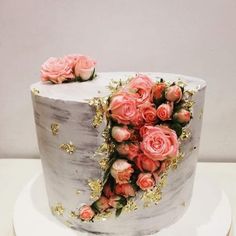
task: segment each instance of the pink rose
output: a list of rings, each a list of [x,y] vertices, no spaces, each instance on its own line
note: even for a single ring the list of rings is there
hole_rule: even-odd
[[[131,176],[134,171],[131,165],[127,161],[122,159],[117,159],[113,164],[110,172],[113,178],[115,179],[116,183],[121,184],[128,183],[128,180],[129,182]]]
[[[137,143],[133,143],[125,144],[127,143],[123,143],[117,146],[117,150],[120,155],[127,156],[127,157],[129,160],[133,160],[138,154],[139,150],[139,145]]]
[[[119,154],[124,156],[128,154],[129,152],[129,144],[125,143],[120,143],[122,144],[117,145],[116,150],[117,150]]]
[[[155,185],[155,180],[153,178],[151,173],[140,173],[136,182],[136,183],[141,189],[145,191],[146,190],[152,189]]]
[[[191,113],[188,111],[182,108],[183,109],[181,109],[176,113],[174,115],[174,119],[175,119],[180,123],[188,123],[190,121],[191,117]]]
[[[128,140],[130,137],[130,131],[129,131],[127,126],[122,126],[124,127],[119,126],[115,126],[112,128],[112,132],[111,133],[113,138],[118,142],[120,142]]]
[[[134,128],[138,128],[144,124],[144,120],[140,111],[138,110],[137,109],[136,114],[131,120],[131,124],[134,126],[136,127]]]
[[[154,84],[154,82],[148,77],[144,75],[139,74],[128,83],[126,88],[124,89],[127,89],[132,92],[134,92],[137,96],[137,104],[141,104],[147,101],[152,101],[152,92],[151,94],[152,87]]]
[[[141,171],[145,171],[152,172],[152,173],[157,170],[157,169],[160,165],[160,162],[159,161],[155,161],[149,158],[143,154],[139,154],[137,158],[136,157],[135,162],[137,166]]]
[[[102,196],[94,203],[99,211],[102,212],[108,209],[110,206],[108,203],[108,198],[104,197],[106,196]]]
[[[127,157],[129,160],[133,160],[138,154],[139,150],[139,146],[138,143],[130,143],[129,146],[129,151],[127,155]]]
[[[167,88],[165,96],[168,101],[175,102],[179,102],[182,98],[182,91],[180,87],[176,85],[172,85],[174,86],[169,86],[171,87]]]
[[[95,68],[96,62],[90,58],[86,56],[82,56],[78,57],[78,58],[74,68],[74,72],[76,77],[80,77],[82,80],[86,80],[90,79],[90,78],[94,72]]]
[[[82,206],[79,210],[79,215],[81,220],[88,221],[92,219],[94,217],[95,213],[90,206],[86,205]]]
[[[166,104],[162,104],[157,108],[156,113],[158,118],[163,121],[170,120],[171,118],[172,113],[173,109],[173,105],[170,103]]]
[[[148,131],[148,130],[153,128],[155,126],[148,125],[150,124],[146,124],[140,128],[139,133],[141,137],[144,137],[145,135]]]
[[[166,84],[161,82],[162,83],[158,83],[153,86],[152,89],[153,98],[157,100],[163,98],[165,89],[166,88]]]
[[[113,196],[109,199],[108,204],[112,207],[117,209],[123,207],[122,203],[121,205],[122,197],[121,196],[115,195]]]
[[[167,127],[161,126],[154,126],[156,127],[148,128],[147,130],[140,145],[140,147],[144,154],[148,157],[155,161],[158,160],[164,160],[169,157],[173,157],[177,155],[178,153],[179,145],[177,137],[175,131]]]
[[[156,110],[150,102],[146,102],[148,103],[141,104],[139,108],[143,118],[146,121],[144,122],[150,123],[155,122],[157,118],[157,114],[156,116],[157,111]]]
[[[65,58],[73,69],[74,70],[76,64],[81,56],[82,55],[76,54],[71,54],[64,57],[64,60]]]
[[[114,194],[111,189],[110,184],[107,182],[104,187],[103,190],[104,195],[108,198],[109,198],[114,195]]]
[[[117,195],[121,195],[127,198],[127,197],[134,196],[135,196],[135,191],[132,185],[128,183],[124,184],[117,184],[115,187],[115,191]]]
[[[41,80],[44,81],[50,81],[54,83],[61,83],[64,81],[69,80],[74,78],[74,74],[73,73],[72,68],[68,60],[64,58],[60,58],[50,57],[41,67]]]
[[[111,102],[108,109],[111,114],[111,117],[120,124],[130,124],[132,119],[135,117],[136,113],[136,102],[134,96],[130,94],[123,92],[121,92],[115,95],[111,98]]]

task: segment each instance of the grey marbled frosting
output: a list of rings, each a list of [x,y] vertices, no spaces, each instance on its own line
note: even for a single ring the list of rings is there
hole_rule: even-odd
[[[58,85],[44,84],[40,82],[32,85],[31,90],[37,91],[38,89],[39,93],[32,92],[32,96],[39,149],[43,167],[50,208],[61,202],[65,210],[63,214],[55,216],[63,222],[70,222],[71,226],[75,229],[86,232],[90,235],[96,234],[101,235],[147,235],[158,231],[176,222],[185,212],[190,202],[198,153],[201,127],[201,120],[204,102],[204,96],[206,84],[203,80],[186,76],[180,75],[157,73],[144,73],[154,79],[161,77],[167,81],[176,81],[179,79],[187,83],[186,89],[194,90],[198,91],[192,96],[195,103],[193,107],[193,118],[190,123],[190,127],[192,134],[192,138],[182,144],[182,148],[185,154],[184,159],[176,170],[171,170],[167,179],[167,185],[164,187],[162,199],[158,204],[144,209],[142,200],[135,200],[139,208],[135,211],[121,214],[118,218],[113,216],[105,220],[90,222],[82,222],[77,219],[71,218],[70,212],[75,210],[85,203],[91,203],[94,201],[90,197],[90,189],[88,185],[88,179],[101,179],[103,173],[96,158],[92,158],[94,153],[102,142],[101,133],[104,127],[93,128],[92,121],[94,114],[94,110],[88,103],[88,99],[98,96],[108,95],[109,91],[106,87],[111,79],[124,79],[136,73],[99,73],[95,80],[82,83],[71,83]],[[70,143],[76,146],[76,151],[71,155],[60,148],[60,145]],[[57,123],[59,126],[58,135],[53,135],[51,129],[51,123]],[[79,189],[80,194],[76,194]]]

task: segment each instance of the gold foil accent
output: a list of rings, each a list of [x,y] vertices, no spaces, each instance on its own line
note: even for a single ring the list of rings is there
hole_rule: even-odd
[[[65,209],[62,204],[63,203],[56,203],[56,205],[51,207],[51,210],[54,216],[55,215],[62,216],[64,213]]]
[[[187,86],[187,83],[184,82],[179,78],[177,82],[176,81],[176,85],[181,86],[179,87],[183,87]]]
[[[62,144],[60,145],[60,149],[64,150],[65,151],[69,154],[71,155],[72,154],[76,151],[76,146],[72,144],[72,142],[67,143],[69,144]]]
[[[95,215],[93,219],[96,220],[103,220],[103,221],[112,216],[112,212],[110,211],[106,211],[101,213],[100,213],[96,215]]]
[[[194,101],[188,100],[190,101],[185,101],[183,105],[183,108],[190,110],[193,106],[195,103]]]
[[[33,87],[32,92],[34,95],[37,95],[41,92],[35,88],[34,89]]]
[[[95,180],[90,180],[89,179],[88,184],[91,190],[91,194],[90,195],[91,199],[97,200],[100,196],[102,191],[102,181],[99,179]]]
[[[99,162],[100,168],[104,171],[109,167],[108,162],[109,164],[109,159],[106,157],[102,158],[99,160]]]
[[[157,184],[153,189],[145,191],[142,196],[141,198],[144,202],[143,208],[148,207],[152,204],[150,203],[158,204],[158,203],[162,198],[162,190],[166,184],[167,182],[168,171],[171,165],[171,163],[167,168],[165,172],[160,176]]]
[[[79,195],[81,194],[81,191],[80,190],[76,190],[76,194]]]
[[[106,112],[108,104],[108,98],[106,97],[94,97],[94,98],[89,100],[89,105],[94,107],[95,109],[95,115],[93,119],[93,123],[92,123],[94,128],[96,128],[100,126],[102,124],[104,116]]]
[[[72,211],[69,213],[69,217],[73,219],[79,219],[79,213],[75,212],[77,211]]]
[[[63,223],[68,227],[72,228],[73,226],[73,224],[69,221],[68,220]]]
[[[134,211],[138,209],[137,205],[134,200],[135,199],[130,199],[126,202],[128,203],[123,207],[123,209],[125,212],[129,212]]]
[[[52,133],[54,136],[58,134],[59,130],[59,124],[57,123],[52,123],[51,125],[51,129]]]
[[[169,166],[173,169],[177,169],[177,168],[179,164],[183,159],[184,157],[184,153],[182,152],[180,152],[179,155],[171,160],[171,166]]]
[[[189,139],[190,137],[191,139],[191,131],[187,128],[183,128],[182,130],[182,134],[180,135],[180,139],[183,141],[185,141]]]

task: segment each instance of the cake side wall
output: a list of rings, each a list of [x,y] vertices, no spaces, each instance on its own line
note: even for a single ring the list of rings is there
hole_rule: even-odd
[[[56,204],[61,203],[65,209],[70,210],[69,209],[73,210],[85,203],[92,202],[90,199],[90,190],[88,184],[88,180],[101,178],[101,170],[98,166],[98,162],[91,158],[96,150],[102,142],[99,129],[93,128],[92,121],[94,114],[94,109],[85,103],[67,102],[60,100],[49,99],[44,97],[32,95],[39,149],[43,167],[50,207],[54,207]],[[66,145],[68,144],[75,148],[74,152],[70,154],[66,151]],[[58,130],[57,134],[53,135],[51,127],[54,124],[58,125]]]
[[[151,233],[159,230],[175,222],[182,216],[190,202],[196,165],[198,154],[201,125],[201,119],[204,100],[204,95],[205,89],[203,88],[195,94],[193,98],[195,102],[193,114],[193,118],[190,124],[190,128],[192,132],[192,138],[182,144],[182,149],[185,154],[184,159],[177,169],[170,171],[167,181],[167,184],[163,190],[163,198],[159,203],[148,208],[143,208],[143,201],[137,200],[138,208],[136,211],[121,214],[118,218],[112,217],[105,221],[85,222],[70,217],[69,213],[79,207],[84,203],[91,203],[90,194],[90,190],[88,186],[88,179],[99,179],[103,175],[97,161],[91,158],[95,151],[102,141],[101,137],[102,127],[96,129],[92,127],[92,120],[94,115],[94,111],[87,103],[70,102],[66,102],[59,100],[55,100],[33,95],[33,101],[39,148],[43,166],[50,206],[53,207],[60,202],[63,206],[64,210],[64,214],[56,216],[63,222],[69,221],[73,228],[91,233],[98,233],[102,235],[141,235]],[[76,151],[70,155],[60,148],[60,144],[67,144],[70,142],[77,147]],[[59,125],[58,135],[52,135],[51,123],[55,123]],[[77,190],[80,191],[78,196]]]

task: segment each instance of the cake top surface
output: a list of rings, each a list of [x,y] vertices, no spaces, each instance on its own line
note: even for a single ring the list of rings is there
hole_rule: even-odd
[[[88,100],[94,97],[100,97],[109,95],[110,91],[109,91],[108,87],[111,81],[125,80],[131,77],[133,77],[138,73],[132,72],[105,72],[103,73],[97,73],[97,77],[92,80],[87,81],[83,82],[77,82],[57,84],[53,84],[49,82],[38,82],[31,85],[31,91],[37,91],[37,95],[48,98],[57,100],[86,102]],[[146,75],[154,80],[152,81],[159,81],[161,78],[168,82],[175,82],[180,81],[186,84],[186,89],[191,90],[199,90],[207,85],[204,80],[198,78],[182,75],[165,73],[147,72],[140,73]]]

